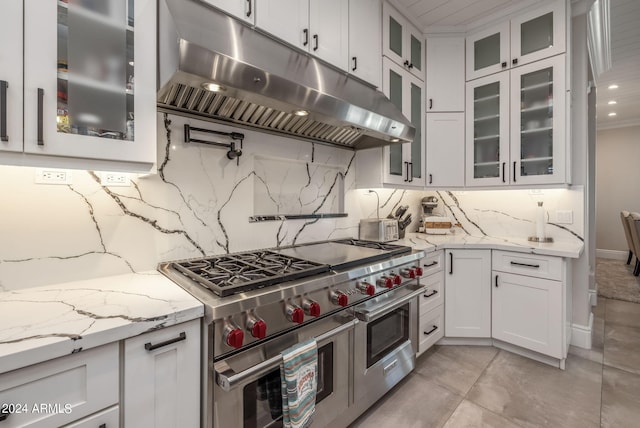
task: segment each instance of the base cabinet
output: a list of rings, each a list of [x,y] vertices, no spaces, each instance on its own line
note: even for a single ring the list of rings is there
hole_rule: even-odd
[[[445,250],[445,336],[461,338],[489,338],[491,334],[491,250]]]
[[[425,275],[420,281],[425,287],[424,292],[419,296],[418,339],[417,356],[421,355],[441,338],[444,336],[444,273],[442,263],[444,254],[443,251],[437,251],[428,255],[423,261],[423,271]]]
[[[110,408],[73,423],[64,426],[63,428],[112,428],[119,427],[119,414],[120,416],[119,406],[114,406]]]
[[[200,319],[188,322],[138,336],[124,341],[124,424],[128,427],[168,427],[181,428],[198,427],[200,423]]]

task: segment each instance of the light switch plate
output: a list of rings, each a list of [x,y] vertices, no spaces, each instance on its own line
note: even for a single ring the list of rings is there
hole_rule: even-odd
[[[573,211],[571,210],[560,210],[556,211],[556,223],[561,224],[572,224],[573,222]]]

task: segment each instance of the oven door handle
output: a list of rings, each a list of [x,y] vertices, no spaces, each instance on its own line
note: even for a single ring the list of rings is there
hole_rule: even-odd
[[[282,361],[282,356],[279,354],[275,356],[239,373],[237,373],[227,365],[225,370],[221,371],[214,368],[215,372],[216,383],[225,391],[229,392],[239,385],[252,382],[258,379],[278,367]],[[344,332],[353,328],[360,320],[354,319],[315,338],[316,342],[321,342],[332,338]]]
[[[420,287],[420,288],[402,296],[399,298],[390,302],[384,302],[372,308],[362,309],[355,309],[355,314],[358,319],[365,322],[370,322],[391,311],[403,305],[425,291],[425,287]]]

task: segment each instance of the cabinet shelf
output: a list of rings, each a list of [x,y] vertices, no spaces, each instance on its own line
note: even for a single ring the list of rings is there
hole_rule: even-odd
[[[480,98],[474,99],[474,103],[477,103],[484,102],[496,99],[498,99],[500,95],[498,94],[494,94],[496,95],[492,95]]]
[[[531,158],[521,159],[521,163],[525,163],[546,162],[553,159],[553,157],[552,156],[549,156],[545,157],[541,157]]]
[[[553,127],[548,126],[550,127],[546,127],[531,129],[523,130],[519,133],[522,135],[526,135],[531,134],[545,132],[554,130],[553,129]]]
[[[83,18],[94,23],[103,25],[118,29],[126,28],[127,31],[134,31],[133,26],[127,24],[123,26],[121,21],[112,18],[96,12],[87,9],[82,7],[74,7],[74,12]],[[57,5],[61,8],[69,10],[69,4],[60,0],[59,0]]]
[[[477,137],[474,138],[474,141],[478,142],[482,141],[486,141],[490,140],[499,139],[500,135],[498,134],[494,135],[492,135]]]
[[[553,86],[553,81],[551,80],[549,81],[545,81],[545,82],[521,88],[521,92],[525,92],[539,89],[543,88],[547,88]]]
[[[499,119],[500,115],[498,114],[494,114],[496,115],[492,115],[481,117],[474,119],[474,122],[480,122],[492,120]]]
[[[71,73],[63,72],[57,72],[57,78],[61,80],[68,81],[70,75],[72,75],[74,83],[85,86],[100,90],[107,92],[118,93],[125,93],[128,95],[133,95],[135,91],[128,89],[124,88],[118,85],[97,81],[83,76]]]
[[[553,108],[553,104],[543,104],[545,105],[538,106],[534,106],[526,108],[520,110],[521,113],[529,113],[550,110]]]
[[[473,164],[475,167],[492,166],[498,165],[501,163],[498,161],[492,161],[488,162],[477,162]]]

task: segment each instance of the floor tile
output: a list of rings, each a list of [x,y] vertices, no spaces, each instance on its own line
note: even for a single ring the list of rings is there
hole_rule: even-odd
[[[640,328],[614,324],[606,322],[605,331],[604,354],[604,364],[634,373],[640,374]]]
[[[598,303],[596,306],[592,306],[592,312],[596,318],[597,317],[604,318],[605,312],[606,303],[608,299],[600,296],[599,295],[597,299]]]
[[[467,395],[467,399],[524,427],[597,427],[600,423],[601,375],[602,365],[576,356],[568,357],[565,371],[501,350]]]
[[[636,375],[614,368],[605,366],[603,372],[602,403],[602,427],[630,427],[639,425],[640,417],[640,375]]]
[[[416,366],[416,372],[457,394],[464,396],[476,381],[498,352],[497,348],[484,346],[436,346],[432,353],[421,356],[418,360]]]
[[[444,426],[444,428],[516,428],[520,426],[502,417],[467,400],[463,400],[450,418]]]
[[[616,324],[640,328],[640,304],[617,300],[610,299],[606,301],[605,320],[607,324]]]
[[[410,375],[396,388],[375,404],[348,428],[428,428],[441,427],[447,420],[461,401],[462,397],[414,373]]]

